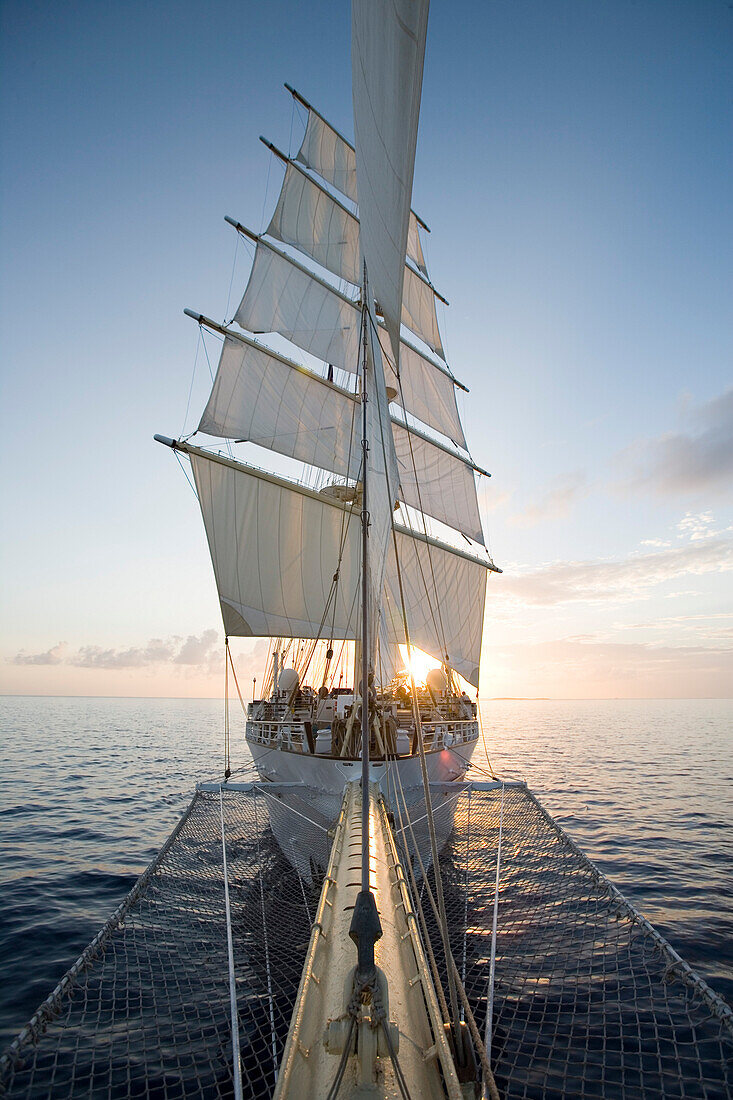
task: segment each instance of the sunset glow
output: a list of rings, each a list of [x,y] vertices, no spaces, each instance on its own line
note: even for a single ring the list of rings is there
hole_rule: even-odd
[[[399,648],[406,668],[411,674],[417,684],[421,685],[425,684],[427,674],[432,669],[440,667],[440,662],[416,647],[411,647],[411,655],[408,660],[408,647],[400,644]]]

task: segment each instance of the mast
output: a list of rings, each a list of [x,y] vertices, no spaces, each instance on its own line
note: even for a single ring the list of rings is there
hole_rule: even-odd
[[[367,380],[368,358],[368,311],[369,305],[366,266],[364,262],[362,306],[362,386],[361,390],[362,412],[362,497],[361,520],[362,573],[361,578],[362,617],[361,654],[361,726],[362,748],[361,789],[361,889],[356,899],[349,935],[358,948],[357,966],[354,981],[355,993],[373,988],[377,978],[374,948],[376,941],[383,935],[375,898],[370,888],[370,812],[369,763],[370,727],[369,666],[370,656],[369,633],[370,620],[369,611],[370,593],[368,563],[368,531],[369,525],[367,469],[370,443],[367,411],[368,393]]]
[[[368,674],[369,670],[369,650],[368,629],[369,625],[368,602],[368,488],[367,465],[369,447],[367,417],[367,293],[366,266],[364,266],[362,370],[362,389],[361,393],[362,411],[362,508],[361,512],[362,542],[362,653],[361,684],[362,706],[362,774],[361,778],[362,800],[362,892],[369,892],[369,757],[370,727]]]

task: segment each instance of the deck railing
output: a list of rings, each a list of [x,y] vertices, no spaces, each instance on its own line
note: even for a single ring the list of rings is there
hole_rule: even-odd
[[[257,744],[270,748],[281,748],[289,751],[310,754],[305,720],[298,720],[297,712],[290,721],[248,718],[246,726],[246,737],[248,742]],[[478,724],[476,719],[438,719],[422,722],[422,728],[424,744],[427,752],[438,751],[477,740],[478,736]],[[397,734],[409,732],[401,727]],[[329,752],[315,754],[330,757]],[[317,736],[314,728],[312,736]]]

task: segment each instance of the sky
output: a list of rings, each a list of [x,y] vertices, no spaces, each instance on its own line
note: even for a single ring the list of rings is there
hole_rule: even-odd
[[[493,474],[479,486],[485,529],[500,575],[488,579],[481,696],[564,697],[721,697],[733,694],[733,378],[732,361],[733,4],[711,0],[486,0],[482,3],[432,0],[412,205],[432,229],[426,248],[430,276],[451,304],[440,316],[449,363],[471,390],[460,402],[473,459]],[[191,431],[207,397],[208,369],[197,326],[181,313],[186,305],[219,319],[230,314],[247,281],[248,261],[223,215],[262,230],[274,206],[282,172],[257,137],[296,151],[305,122],[281,84],[293,84],[345,133],[351,135],[349,4],[212,0],[208,3],[5,0],[0,5],[0,189],[2,232],[0,268],[2,493],[0,692],[25,694],[217,696],[223,684],[221,619],[198,506],[176,459],[151,438]],[[244,680],[261,673],[266,642],[233,642]]]

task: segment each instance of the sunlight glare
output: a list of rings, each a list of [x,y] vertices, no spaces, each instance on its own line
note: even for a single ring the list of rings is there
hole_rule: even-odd
[[[411,673],[415,680],[416,684],[425,685],[427,673],[432,669],[441,667],[440,662],[423,651],[413,646],[411,648],[411,658],[408,662],[408,651],[407,646],[400,644],[399,649],[407,671]]]

